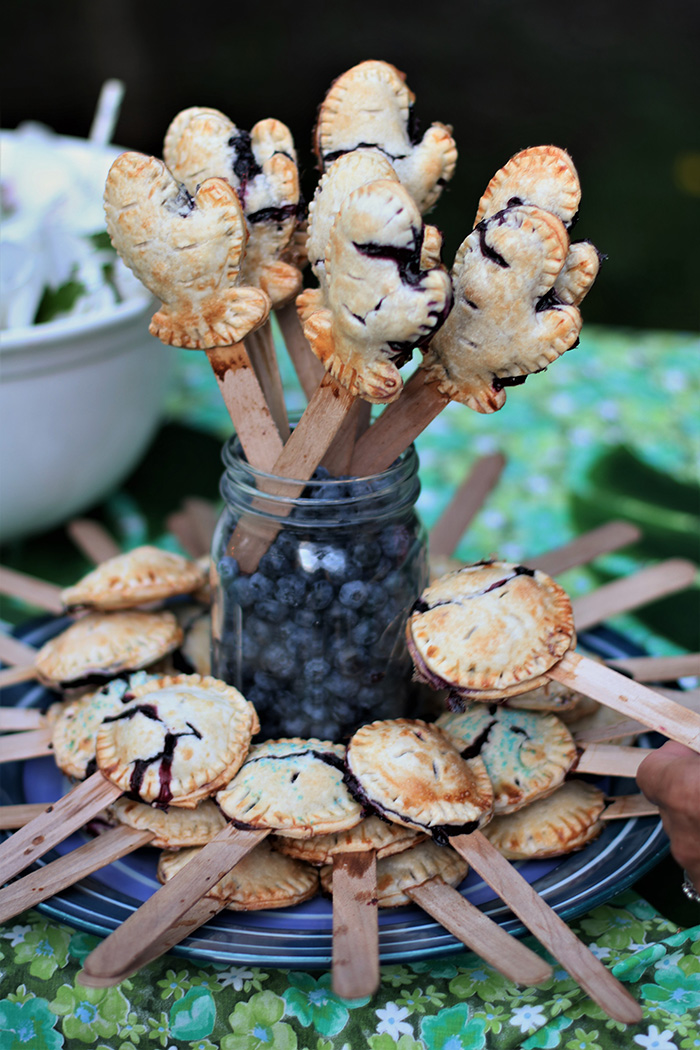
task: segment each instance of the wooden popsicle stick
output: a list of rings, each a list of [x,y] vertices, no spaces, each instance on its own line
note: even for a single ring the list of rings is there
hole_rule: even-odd
[[[64,607],[61,597],[61,588],[55,585],[18,571],[9,568],[5,566],[0,566],[0,593],[20,600],[40,609],[57,614],[64,612]]]
[[[284,447],[243,342],[232,345],[208,349],[206,353],[234,427],[249,463],[261,470],[270,471]]]
[[[278,323],[291,361],[302,389],[309,402],[323,378],[325,371],[322,363],[314,354],[305,336],[294,302],[290,302],[273,310]]]
[[[176,537],[187,554],[196,559],[209,553],[211,548],[211,542],[217,518],[217,514],[214,504],[207,500],[192,497],[183,501],[181,509],[168,516],[166,523],[168,530]]]
[[[31,646],[12,636],[7,635],[0,631],[0,659],[4,663],[15,666],[26,667],[33,665],[36,657],[37,650]]]
[[[0,889],[0,924],[43,901],[138,848],[148,844],[154,837],[153,832],[122,826],[108,830],[64,855]]]
[[[636,526],[624,521],[612,521],[581,535],[566,545],[547,552],[537,557],[527,559],[526,563],[529,568],[538,569],[552,576],[562,573],[571,568],[589,563],[599,556],[608,553],[635,542],[640,538],[641,532]]]
[[[270,471],[274,478],[265,479],[263,487],[265,493],[293,498],[303,492],[304,484],[312,475],[353,405],[355,398],[330,375],[326,373],[315,394]],[[263,530],[258,521],[252,529],[244,514],[229,541],[228,553],[237,558],[241,571],[251,574],[257,567],[259,561],[281,527],[273,525]],[[291,512],[291,502],[285,507],[275,507],[278,516]],[[290,482],[275,482],[275,478],[288,478]],[[260,502],[264,507],[264,494]],[[300,481],[296,487],[292,481]]]
[[[627,719],[614,723],[582,730],[574,733],[574,739],[577,744],[584,745],[614,741],[632,736],[637,736],[644,732],[648,732],[648,728],[636,720]]]
[[[8,687],[17,684],[36,679],[37,675],[36,668],[32,665],[24,665],[0,670],[0,688]]]
[[[4,735],[0,741],[0,763],[4,763],[24,760],[39,757],[53,753],[52,740],[53,731],[52,727],[44,727],[39,729],[17,732],[10,735]]]
[[[606,821],[618,819],[629,819],[639,817],[659,815],[659,808],[648,800],[642,793],[618,797],[610,803],[602,813],[599,819]]]
[[[585,745],[584,749],[571,771],[578,773],[617,776],[631,778],[635,777],[640,764],[649,753],[649,749],[636,747],[601,743],[590,743]]]
[[[100,771],[74,787],[58,801],[47,806],[40,815],[18,830],[0,845],[0,885],[10,880],[93,817],[122,794],[121,789],[107,779]]]
[[[372,404],[363,400],[357,399],[339,429],[321,462],[322,466],[334,477],[349,475],[352,456],[359,431],[364,429],[366,420],[372,409]]]
[[[109,987],[129,977],[140,969],[169,951],[188,935],[194,932],[224,909],[227,905],[218,899],[205,895],[188,910],[183,918],[166,930],[161,937],[150,942],[138,955],[134,955],[128,968],[124,969],[117,979],[112,976],[102,976],[82,970],[78,975],[79,984],[89,987]]]
[[[662,657],[655,656],[633,657],[606,660],[607,664],[622,673],[626,673],[636,680],[644,682],[669,682],[685,677],[691,677],[700,676],[700,653],[689,653],[672,656]]]
[[[188,556],[195,558],[201,554],[199,537],[193,521],[185,509],[181,509],[167,516],[166,521],[166,526],[168,530],[177,540]]]
[[[374,994],[379,986],[379,944],[377,908],[376,851],[371,849],[366,851],[334,854],[332,892],[333,899],[332,972],[333,991],[342,997],[352,999]]]
[[[700,752],[700,716],[664,695],[626,677],[603,664],[569,650],[561,660],[547,671],[547,676],[617,711],[626,718],[631,718],[669,738]]]
[[[39,729],[46,725],[46,717],[38,708],[24,708],[0,706],[0,732],[12,732]]]
[[[532,985],[540,984],[552,976],[552,967],[543,959],[464,898],[460,892],[445,882],[439,875],[419,885],[405,890],[405,894],[458,939],[509,980],[519,984]]]
[[[46,809],[46,803],[26,803],[24,804],[17,804],[0,806],[0,830],[13,830],[22,827],[41,813]]]
[[[91,561],[96,565],[108,560],[122,553],[121,547],[105,528],[98,522],[87,519],[74,519],[67,525],[66,530],[76,547]]]
[[[450,838],[450,845],[465,858],[470,865],[498,895],[521,921],[599,1006],[611,1017],[620,1022],[629,1024],[641,1021],[643,1014],[640,1006],[623,986],[576,936],[573,932],[535,890],[479,831],[468,835],[461,835]]]
[[[488,495],[497,483],[505,466],[505,457],[499,452],[478,459],[465,480],[461,483],[445,510],[429,533],[429,547],[431,554],[448,557],[453,554],[461,538]]]
[[[245,345],[266,402],[276,425],[282,441],[286,441],[290,433],[289,424],[285,402],[284,391],[270,324],[268,319],[261,327],[251,332],[245,339]]]
[[[186,865],[151,896],[92,952],[84,962],[85,984],[94,979],[106,984],[116,984],[144,963],[143,954],[148,952],[148,962],[154,957],[147,946],[165,944],[161,951],[166,951],[195,928],[189,910],[251,850],[269,834],[269,830],[239,830],[229,823]]]
[[[628,612],[653,601],[691,586],[697,574],[697,566],[685,559],[673,558],[604,585],[589,594],[575,598],[572,603],[577,631],[584,630],[620,613]]]
[[[385,470],[409,446],[449,403],[449,399],[439,393],[436,383],[425,383],[423,370],[419,368],[405,384],[400,398],[386,407],[357,443],[351,465],[351,475],[364,476]]]

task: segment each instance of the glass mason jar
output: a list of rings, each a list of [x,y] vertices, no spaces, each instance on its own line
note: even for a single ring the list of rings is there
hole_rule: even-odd
[[[332,478],[321,467],[306,485],[260,472],[248,464],[235,437],[224,445],[221,490],[225,505],[215,530],[212,549],[212,673],[240,690],[255,706],[261,722],[260,739],[297,736],[343,741],[366,721],[412,714],[412,663],[405,642],[405,625],[410,608],[428,582],[426,534],[414,508],[420,489],[417,454],[412,446],[386,472],[360,479]]]

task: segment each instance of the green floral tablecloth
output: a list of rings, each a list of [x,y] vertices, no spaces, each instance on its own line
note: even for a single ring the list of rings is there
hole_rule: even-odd
[[[343,1002],[330,990],[330,974],[208,964],[168,955],[114,989],[86,990],[76,981],[82,960],[96,942],[91,935],[63,926],[32,910],[0,928],[0,1025],[2,1050],[53,1050],[91,1046],[99,1050],[144,1050],[149,1047],[236,1050],[473,1050],[480,1048],[562,1048],[576,1050],[622,1047],[662,1050],[700,1048],[700,924],[700,908],[687,907],[680,927],[663,915],[680,873],[671,867],[668,885],[656,886],[655,907],[632,889],[571,923],[576,932],[642,1003],[645,1020],[626,1029],[603,1014],[560,968],[548,985],[525,989],[515,987],[469,953],[382,967],[380,990],[371,999]],[[418,440],[422,484],[419,511],[431,527],[477,457],[497,449],[505,453],[508,463],[501,481],[461,542],[457,554],[469,561],[494,553],[517,561],[564,543],[586,528],[618,516],[639,523],[645,533],[641,543],[562,578],[574,596],[608,578],[677,554],[698,558],[698,452],[700,448],[700,339],[694,335],[585,329],[581,344],[545,373],[510,391],[504,410],[488,418],[452,404]],[[216,500],[220,442],[232,430],[204,355],[175,350],[174,373],[165,426],[134,476],[91,513],[107,524],[125,549],[147,541],[177,547],[165,519],[191,493]],[[652,653],[665,654],[699,647],[697,590],[635,614],[616,618],[615,624]],[[60,529],[7,546],[0,561],[66,585],[87,567]],[[302,405],[289,365],[281,354],[291,410]],[[35,612],[8,602],[1,616],[15,624]]]
[[[468,951],[434,960],[382,966],[380,988],[374,997],[344,1001],[332,992],[329,973],[276,970],[245,965],[210,965],[168,955],[114,988],[88,989],[78,982],[81,962],[97,942],[96,938],[51,921],[32,910],[0,929],[0,1030],[4,1030],[3,1050],[54,1050],[92,1046],[99,1050],[144,1050],[158,1047],[198,1050],[452,1050],[563,1048],[577,1050],[623,1047],[665,1050],[700,1048],[700,925],[682,931],[634,893],[627,892],[572,923],[573,929],[640,1002],[645,1015],[641,1023],[627,1027],[609,1019],[556,964],[552,980],[536,988],[518,988]]]

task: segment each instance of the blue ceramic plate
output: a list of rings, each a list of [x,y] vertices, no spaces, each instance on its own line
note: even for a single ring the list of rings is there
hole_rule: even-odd
[[[581,851],[556,860],[517,862],[519,871],[563,918],[568,920],[604,902],[636,881],[667,854],[669,845],[658,817],[610,822],[601,835]],[[329,968],[332,954],[332,914],[330,901],[319,897],[293,908],[242,913],[224,911],[173,950],[178,954],[213,961],[278,967]],[[159,885],[155,875],[158,850],[143,848],[39,905],[39,910],[58,920],[98,935],[107,935],[122,923]],[[418,907],[404,907],[379,911],[380,958],[383,963],[432,957],[453,952],[462,945]],[[68,790],[67,782],[50,757],[3,765],[1,803],[53,802]],[[520,922],[480,878],[471,872],[460,888],[463,895],[513,935],[526,932]],[[603,627],[581,637],[586,649],[611,658],[631,654],[632,648],[622,637]],[[54,697],[37,684],[11,687],[3,691],[2,704],[45,708]],[[53,619],[21,632],[24,641],[38,647],[65,626],[67,621]],[[610,796],[636,792],[635,782],[624,778],[601,781],[596,780]],[[87,840],[80,832],[44,858],[43,864]],[[640,741],[643,746],[653,746],[658,742],[651,734]]]

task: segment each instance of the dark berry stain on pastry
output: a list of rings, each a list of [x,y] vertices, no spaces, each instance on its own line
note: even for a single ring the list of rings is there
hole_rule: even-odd
[[[506,269],[510,268],[510,265],[501,254],[496,251],[487,241],[486,237],[490,224],[495,220],[491,219],[489,220],[483,220],[474,228],[479,234],[480,248],[482,255],[490,260],[500,267]]]
[[[164,204],[168,211],[172,212],[181,217],[188,217],[195,209],[195,201],[184,185],[180,184],[176,195],[167,199]]]
[[[244,207],[247,184],[263,172],[253,153],[250,131],[238,130],[229,140],[228,145],[233,150],[232,170],[239,183],[239,196]]]
[[[172,763],[177,742],[181,738],[191,736],[202,739],[201,733],[187,721],[188,731],[179,733],[165,732],[163,750],[147,758],[134,760],[130,783],[130,792],[140,799],[140,790],[147,770],[155,762],[161,762],[159,770],[160,791],[155,802],[155,806],[166,806],[172,799],[171,785],[172,779]],[[133,719],[138,713],[151,720],[161,722],[155,704],[139,704],[128,710],[105,718],[103,722],[113,722]]]
[[[290,219],[297,217],[298,209],[296,203],[287,205],[274,207],[274,206],[267,207],[246,215],[247,222],[251,224],[268,223],[283,223]]]

